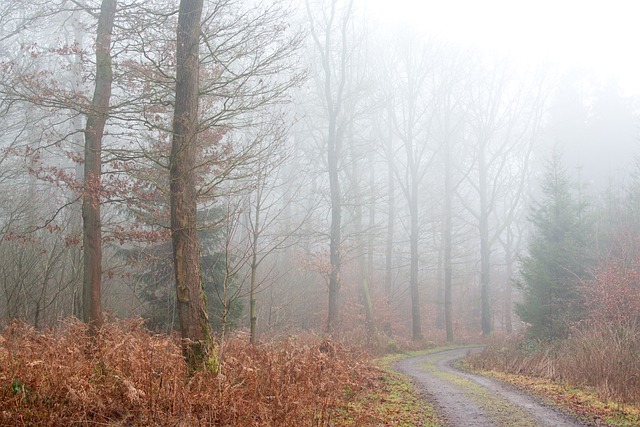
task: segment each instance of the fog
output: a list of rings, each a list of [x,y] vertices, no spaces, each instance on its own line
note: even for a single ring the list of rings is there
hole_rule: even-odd
[[[366,3],[372,15],[383,26],[409,26],[429,37],[438,37],[464,45],[471,45],[488,52],[511,55],[518,60],[528,62],[551,62],[564,67],[590,68],[602,77],[613,76],[620,80],[625,89],[637,93],[640,88],[638,76],[640,61],[633,55],[634,43],[640,32],[634,22],[635,5],[625,1],[615,1],[605,7],[601,3],[566,0],[561,2],[543,1],[532,4],[495,0],[480,3],[467,0],[458,0],[448,2],[401,0],[396,2],[372,1]]]
[[[531,221],[532,209],[545,201],[545,178],[554,164],[570,184],[569,196],[577,199],[595,241],[588,258],[599,260],[629,216],[637,190],[638,116],[640,61],[634,53],[640,34],[631,5],[612,1],[605,7],[580,2],[418,1],[205,1],[198,47],[195,135],[185,143],[191,151],[190,164],[175,172],[183,149],[176,148],[178,110],[176,44],[177,2],[118,0],[110,44],[109,106],[104,114],[96,113],[95,99],[101,94],[96,54],[100,1],[25,2],[0,0],[0,130],[0,233],[0,322],[18,318],[42,328],[68,316],[86,317],[86,224],[87,207],[99,205],[101,309],[120,317],[143,316],[151,328],[165,333],[179,328],[181,307],[176,302],[176,236],[181,229],[175,217],[176,182],[189,175],[194,197],[193,228],[200,282],[207,296],[209,319],[216,333],[248,329],[252,338],[280,336],[301,330],[367,337],[381,335],[411,338],[477,336],[523,329],[514,308],[522,299],[520,266],[537,231]],[[101,146],[87,149],[87,137],[97,130],[86,123],[96,114],[106,120]],[[83,169],[86,153],[100,153],[101,176],[91,179]]]
[[[429,38],[450,42],[460,48],[469,48],[490,56],[506,57],[518,67],[545,66],[559,78],[558,91],[569,96],[566,91],[577,90],[587,108],[602,108],[601,113],[617,116],[618,124],[583,135],[584,141],[579,142],[558,136],[555,141],[567,155],[568,165],[585,169],[588,181],[597,181],[599,185],[614,177],[621,178],[633,168],[637,133],[634,119],[621,123],[628,111],[614,111],[618,106],[593,105],[596,96],[603,96],[615,104],[614,97],[636,97],[640,92],[640,60],[633,53],[640,31],[634,23],[635,5],[624,1],[617,1],[605,6],[597,2],[565,1],[545,1],[528,4],[497,0],[478,2],[461,0],[448,2],[405,0],[393,3],[377,1],[367,3],[376,22],[385,27],[409,27]],[[566,122],[558,124],[558,134],[563,135],[571,125],[575,133],[580,125],[568,117]],[[616,132],[616,136],[611,139],[610,132]],[[596,93],[605,91],[609,94]]]

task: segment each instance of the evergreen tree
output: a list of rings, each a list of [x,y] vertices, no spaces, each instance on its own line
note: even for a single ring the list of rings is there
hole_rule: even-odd
[[[565,338],[568,334],[570,325],[580,319],[583,305],[577,288],[579,283],[586,278],[590,255],[590,251],[588,227],[583,204],[572,191],[572,183],[561,163],[561,157],[554,153],[547,162],[545,174],[541,185],[542,195],[541,201],[534,204],[530,218],[533,228],[528,250],[529,254],[521,260],[521,280],[518,285],[523,292],[523,302],[516,307],[516,312],[522,321],[528,323],[528,334],[533,338],[551,340]]]
[[[168,333],[177,328],[175,281],[173,265],[171,258],[172,248],[170,242],[162,241],[144,248],[134,247],[119,250],[119,255],[123,258],[136,263],[134,276],[140,284],[137,296],[144,305],[142,315],[146,320],[149,328],[158,332]],[[224,253],[224,227],[209,227],[199,230],[200,255],[200,267],[204,292],[207,300],[208,318],[214,332],[222,331],[223,316],[226,323],[225,329],[236,327],[242,313],[242,301],[237,297],[240,284],[235,274],[226,279],[226,262],[233,255]],[[223,212],[218,209],[210,209],[198,212],[198,221],[205,223],[214,223],[222,221]],[[224,287],[228,286],[227,293],[231,295],[223,303]],[[145,212],[138,212],[139,216],[145,217]]]

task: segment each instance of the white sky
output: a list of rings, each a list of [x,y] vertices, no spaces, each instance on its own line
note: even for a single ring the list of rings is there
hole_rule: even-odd
[[[411,25],[424,32],[465,44],[474,44],[483,49],[500,53],[507,52],[521,58],[557,62],[564,65],[576,65],[591,68],[604,77],[615,75],[624,89],[640,94],[640,0],[427,0],[363,0],[368,8],[383,21]]]

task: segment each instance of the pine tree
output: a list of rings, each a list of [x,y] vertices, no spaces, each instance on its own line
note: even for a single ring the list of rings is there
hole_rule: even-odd
[[[572,183],[561,163],[561,155],[553,154],[547,162],[545,174],[541,185],[542,195],[541,201],[533,206],[530,218],[533,228],[528,250],[528,255],[521,260],[521,280],[518,285],[523,292],[523,302],[515,308],[521,320],[529,325],[527,331],[532,338],[551,340],[565,338],[568,334],[570,325],[580,319],[583,305],[577,288],[579,283],[586,278],[590,255],[588,226],[583,204],[572,191]]]

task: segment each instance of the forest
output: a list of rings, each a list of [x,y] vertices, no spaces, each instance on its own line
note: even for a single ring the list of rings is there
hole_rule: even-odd
[[[424,420],[400,423],[388,409],[368,415],[361,397],[401,380],[375,362],[383,354],[481,342],[486,349],[465,361],[471,369],[540,378],[593,389],[600,398],[640,406],[640,242],[639,95],[625,91],[613,77],[524,60],[429,36],[414,27],[390,25],[359,0],[33,0],[0,0],[0,401],[0,425],[236,425],[240,426],[429,425]]]

